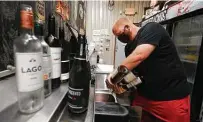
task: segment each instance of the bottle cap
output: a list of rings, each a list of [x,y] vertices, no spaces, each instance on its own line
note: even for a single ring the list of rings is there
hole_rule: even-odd
[[[33,27],[33,14],[32,7],[28,5],[24,4],[22,4],[21,7],[20,13],[21,27],[29,29],[32,29]]]

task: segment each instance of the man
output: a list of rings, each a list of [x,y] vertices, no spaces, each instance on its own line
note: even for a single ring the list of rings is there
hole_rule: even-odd
[[[132,103],[133,106],[142,106],[142,116],[141,118],[142,122],[190,122],[190,99],[189,101],[190,87],[188,83],[187,84],[187,79],[181,62],[178,55],[174,44],[172,40],[167,32],[160,24],[152,22],[145,25],[144,27],[140,28],[136,26],[126,18],[120,18],[114,25],[112,30],[115,36],[122,42],[127,44],[125,48],[125,53],[127,58],[122,61],[121,65],[125,66],[134,73],[137,72],[141,79],[144,82],[137,87],[137,91],[134,95],[135,98]],[[117,86],[113,85],[110,79],[111,75],[109,75],[107,83],[109,87],[116,91]]]

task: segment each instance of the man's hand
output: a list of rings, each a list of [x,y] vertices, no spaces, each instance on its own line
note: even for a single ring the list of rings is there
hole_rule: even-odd
[[[111,81],[112,74],[109,74],[106,81],[107,88],[112,89],[114,93],[119,94],[123,93],[125,90],[117,85],[118,84],[113,84]]]
[[[112,89],[114,85],[113,84],[111,81],[112,74],[109,74],[107,77],[106,82],[107,88]]]

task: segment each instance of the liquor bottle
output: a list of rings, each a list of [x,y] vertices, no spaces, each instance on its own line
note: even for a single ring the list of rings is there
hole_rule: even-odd
[[[121,85],[123,84],[119,84],[128,73],[131,72],[127,69],[128,68],[122,65],[121,65],[119,66],[118,67],[118,68],[114,70],[111,74],[111,81],[114,85],[119,86],[117,85]],[[107,81],[106,79],[106,83],[107,87],[111,88],[111,90],[112,90],[116,93],[119,94],[125,91],[126,90],[121,87],[118,89],[118,91],[114,91],[116,90],[113,86],[113,89],[111,84],[110,86],[108,79]]]
[[[48,24],[48,35],[45,39],[45,40],[49,46],[50,48],[52,63],[52,89],[56,89],[56,88],[60,87],[61,81],[60,82],[61,68],[61,45],[59,41],[60,40],[55,37],[55,18],[53,14],[51,14],[49,15]]]
[[[124,93],[126,91],[132,91],[136,90],[138,85],[142,83],[142,82],[140,78],[136,76],[130,71],[127,75],[126,74],[124,78],[123,76],[123,78],[118,84],[117,82],[119,90],[117,92],[120,94]]]
[[[76,55],[76,51],[78,48],[78,43],[76,38],[74,38],[76,37],[72,35],[70,41],[70,52],[69,56],[70,62],[70,69],[71,69],[73,64],[75,55]]]
[[[120,65],[117,69],[113,71],[111,78],[111,82],[115,85],[117,86],[112,88],[112,89],[115,93],[120,94],[124,93],[126,91],[132,91],[137,89],[136,86],[142,83],[141,79],[133,74],[129,69],[128,71],[128,68],[122,65]],[[109,85],[107,81],[107,86]]]
[[[45,97],[48,97],[51,93],[52,92],[51,85],[51,59],[50,48],[46,42],[45,42],[43,34],[43,23],[40,21],[39,21],[35,23],[35,28],[34,30],[35,34],[40,41],[42,46],[43,52],[43,65],[42,63],[43,69],[43,73],[44,87],[44,91]]]
[[[111,79],[111,82],[114,84],[116,84],[119,83],[130,71],[127,69],[128,68],[122,65],[120,65],[117,69],[113,71]]]
[[[78,37],[79,49],[76,54],[72,69],[71,69],[70,73],[70,77],[68,95],[68,106],[69,110],[73,113],[81,113],[86,111],[88,106],[89,95],[89,91],[90,83],[88,70],[87,66],[86,55],[86,45],[84,37],[84,33],[82,29],[81,29]]]
[[[89,59],[89,54],[88,56],[89,50],[88,49],[87,40],[85,35],[83,35],[83,37],[85,41],[84,40],[85,46],[86,57],[87,67],[88,78],[90,79],[88,79],[91,83],[91,67]]]
[[[67,82],[69,79],[70,66],[69,55],[69,48],[70,50],[69,46],[69,42],[64,39],[64,30],[63,23],[61,27],[59,27],[59,39],[61,42],[62,49],[61,54],[61,82]]]
[[[37,111],[43,107],[44,101],[44,90],[43,86],[44,84],[43,80],[42,63],[42,47],[40,42],[33,33],[33,14],[32,7],[28,5],[22,4],[20,7],[20,26],[21,32],[19,37],[14,40],[14,50],[15,58],[16,72],[16,76],[18,95],[18,100],[19,110],[24,113],[32,113]]]

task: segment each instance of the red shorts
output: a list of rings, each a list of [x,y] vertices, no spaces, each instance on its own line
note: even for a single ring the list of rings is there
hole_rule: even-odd
[[[150,100],[138,95],[137,94],[135,99],[132,105],[135,106],[141,106],[143,110],[143,111],[147,111],[145,112],[143,112],[142,118],[142,122],[154,122],[155,121],[151,119],[151,121],[150,120],[149,118],[154,118],[148,116],[150,114],[154,116],[155,119],[156,118],[164,122],[190,122],[190,97],[188,96],[182,99],[166,101],[156,101]]]

